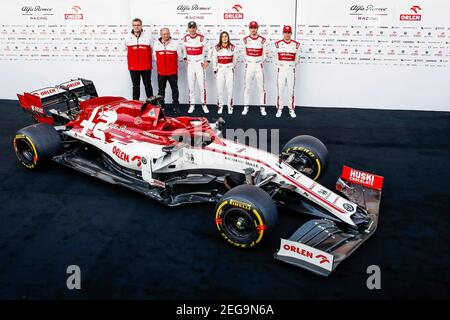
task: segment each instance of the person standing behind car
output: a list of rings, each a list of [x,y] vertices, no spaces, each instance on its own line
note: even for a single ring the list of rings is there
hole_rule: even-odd
[[[182,54],[180,46],[171,37],[169,28],[162,28],[160,31],[160,38],[154,44],[154,56],[157,65],[158,81],[158,95],[165,97],[165,91],[167,82],[169,82],[172,91],[173,109],[173,113],[180,113],[179,106],[178,74],[178,61]]]
[[[205,70],[208,66],[210,61],[205,61],[206,51],[208,47],[206,38],[197,32],[197,27],[196,22],[190,21],[188,24],[188,34],[183,37],[184,53],[184,61],[186,61],[189,93],[189,101],[190,107],[187,113],[192,113],[195,109],[195,86],[197,82],[198,89],[199,88],[203,111],[205,113],[209,113],[206,102],[207,100],[206,95],[205,74]]]
[[[242,112],[242,116],[248,114],[252,83],[255,82],[258,90],[260,110],[262,116],[266,116],[267,115],[265,107],[266,99],[266,93],[264,87],[264,69],[263,64],[267,56],[266,45],[267,47],[266,39],[258,34],[258,23],[255,21],[251,21],[249,25],[250,35],[243,38],[243,42],[245,63],[244,88],[244,108]]]
[[[132,22],[132,29],[131,34],[126,38],[127,55],[128,67],[132,81],[133,91],[133,100],[140,100],[140,78],[142,78],[144,85],[147,98],[153,96],[153,91],[151,83],[152,55],[152,51],[150,35],[147,35],[142,28],[142,20],[136,17]]]
[[[291,40],[292,32],[292,28],[289,26],[283,26],[283,39],[275,42],[274,59],[277,70],[277,104],[276,102],[277,110],[276,117],[280,117],[282,113],[283,108],[285,105],[289,106],[289,115],[294,118],[296,117],[295,110],[295,76],[296,66],[300,60],[300,55],[299,51],[300,47],[300,43],[292,39]],[[285,86],[286,88],[288,97],[287,102],[282,101]]]
[[[227,97],[226,103],[228,111],[228,114],[232,114],[233,110],[233,86],[234,68],[236,64],[236,48],[230,41],[229,34],[224,30],[220,35],[218,44],[210,50],[211,61],[213,66],[213,71],[216,75],[218,100],[218,114],[222,114],[223,107],[225,104],[225,93]]]

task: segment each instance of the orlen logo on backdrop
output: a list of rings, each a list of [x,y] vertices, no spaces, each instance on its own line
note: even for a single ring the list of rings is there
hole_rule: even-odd
[[[401,14],[400,17],[400,21],[421,21],[421,19],[422,15],[418,13],[422,10],[420,6],[415,5],[410,8],[411,9],[409,10],[414,12],[414,14]]]
[[[66,13],[64,16],[65,19],[68,20],[83,20],[83,15],[81,12],[81,8],[77,5],[76,5],[71,8],[72,13]]]
[[[244,14],[245,13],[241,12],[243,8],[240,4],[235,4],[232,8],[233,12],[224,13],[224,19],[244,19]]]

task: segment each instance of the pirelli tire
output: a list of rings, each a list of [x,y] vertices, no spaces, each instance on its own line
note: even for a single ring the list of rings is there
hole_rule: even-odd
[[[220,235],[229,243],[234,246],[242,248],[251,248],[256,246],[261,243],[268,233],[275,225],[278,217],[278,213],[276,205],[270,195],[260,188],[253,185],[239,185],[228,191],[219,201],[215,209],[215,223]]]
[[[306,135],[301,135],[293,138],[286,143],[282,150],[282,156],[287,158],[289,154],[294,153],[297,155],[296,159],[304,161],[305,162],[299,162],[301,161],[291,163],[292,166],[314,180],[319,179],[325,172],[327,168],[329,158],[329,154],[326,146],[318,139],[312,136]]]
[[[21,129],[17,132],[13,139],[14,150],[19,161],[25,168],[32,170],[40,168],[52,158],[60,153],[62,149],[62,144],[60,136],[52,126],[44,123],[39,123]]]

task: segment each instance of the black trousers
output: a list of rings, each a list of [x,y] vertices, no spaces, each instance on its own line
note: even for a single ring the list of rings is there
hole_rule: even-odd
[[[132,80],[133,94],[133,100],[139,100],[140,98],[140,79],[141,77],[144,84],[144,85],[147,98],[153,96],[153,91],[151,83],[151,70],[141,70],[143,71],[130,70],[131,80]]]
[[[177,85],[178,80],[178,76],[179,75],[175,74],[173,75],[164,76],[162,75],[158,75],[158,95],[165,97],[166,84],[169,82],[172,92],[172,96],[173,104],[174,108],[179,106],[179,96],[178,83]]]

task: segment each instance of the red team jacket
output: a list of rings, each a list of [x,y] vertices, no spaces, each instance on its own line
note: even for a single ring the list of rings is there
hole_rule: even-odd
[[[174,75],[178,73],[178,60],[181,55],[181,49],[178,45],[174,40],[170,39],[168,43],[164,44],[160,41],[162,40],[160,39],[154,43],[154,56],[157,63],[157,71],[159,75],[165,76]]]
[[[128,69],[136,71],[151,70],[152,68],[152,52],[150,36],[143,31],[138,38],[133,35],[135,34],[130,34],[126,41],[127,51]]]

